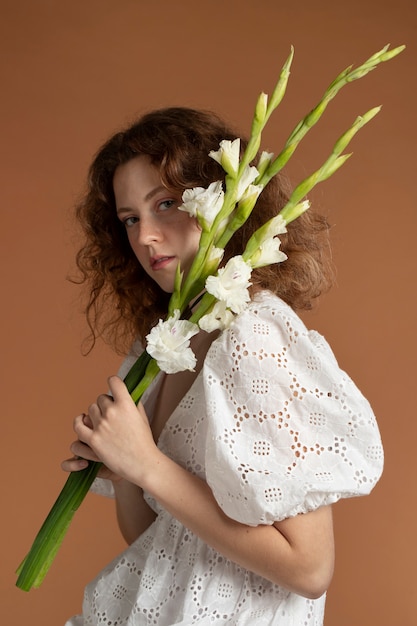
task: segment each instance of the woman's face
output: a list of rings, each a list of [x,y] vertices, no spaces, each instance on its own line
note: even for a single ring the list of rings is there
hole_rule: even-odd
[[[168,190],[163,184],[158,170],[146,155],[141,155],[116,168],[113,184],[118,217],[125,227],[132,250],[145,271],[165,292],[172,293],[177,267],[180,263],[181,271],[188,272],[198,249],[201,231],[195,218],[190,217],[188,213],[178,210],[181,201],[181,193]]]

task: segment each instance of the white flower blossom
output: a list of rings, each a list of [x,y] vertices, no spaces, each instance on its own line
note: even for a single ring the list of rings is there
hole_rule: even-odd
[[[280,250],[280,245],[281,243],[278,237],[271,237],[264,240],[250,260],[251,266],[254,268],[262,267],[268,265],[282,262],[288,258],[286,254]]]
[[[264,188],[263,185],[258,185],[250,184],[245,191],[240,199],[240,206],[242,206],[242,203],[246,201],[252,202],[256,202],[257,199]]]
[[[264,240],[287,232],[286,223],[285,219],[279,214],[272,219],[265,225],[265,229]]]
[[[256,166],[258,170],[260,175],[264,173],[272,161],[273,157],[274,157],[274,153],[265,151],[263,151]]]
[[[224,249],[213,246],[210,250],[208,256],[207,260],[209,264],[213,264],[217,268],[223,257],[224,253]]]
[[[242,199],[249,187],[254,181],[258,177],[259,173],[256,167],[252,166],[246,166],[246,167],[241,176],[237,185],[236,200],[238,203],[240,199]]]
[[[182,196],[183,204],[177,208],[183,211],[188,212],[190,216],[197,218],[201,226],[205,229],[209,229],[213,223],[223,204],[224,194],[221,181],[217,181],[210,184],[208,188],[198,187],[185,190]]]
[[[186,320],[179,319],[180,311],[176,309],[173,315],[165,321],[160,320],[157,326],[153,328],[146,338],[147,342],[147,351],[156,361],[160,369],[169,374],[185,370],[189,370],[193,371],[196,364],[196,358],[190,347],[190,338],[198,333],[199,329],[197,325]]]
[[[235,313],[239,313],[245,309],[250,299],[248,288],[251,284],[249,280],[251,273],[251,268],[249,264],[244,261],[241,255],[238,255],[229,260],[225,267],[218,269],[218,276],[209,276],[206,281],[206,288],[208,292],[215,296],[217,300],[225,302],[225,305]]]
[[[292,206],[288,211],[288,208],[285,212],[286,224],[296,219],[300,216],[310,208],[310,202],[307,198],[306,200],[300,202],[294,206]]]
[[[209,333],[215,330],[223,330],[229,327],[234,318],[234,314],[227,308],[225,302],[221,301],[217,301],[210,312],[202,317],[199,321],[199,325],[201,329]]]
[[[217,151],[210,151],[209,156],[219,163],[228,174],[235,177],[238,171],[239,166],[240,146],[240,139],[238,138],[232,141],[228,140],[222,140],[220,143],[220,149]]]

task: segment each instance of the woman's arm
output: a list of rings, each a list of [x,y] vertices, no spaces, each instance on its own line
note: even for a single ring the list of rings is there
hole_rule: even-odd
[[[324,593],[332,578],[334,554],[331,507],[324,507],[308,514],[296,516],[270,526],[264,525],[252,527],[237,522],[226,516],[220,508],[207,484],[164,455],[155,444],[143,406],[136,407],[130,397],[123,382],[117,377],[110,377],[109,384],[113,397],[99,396],[97,403],[89,406],[90,426],[81,415],[76,419],[74,427],[79,439],[91,448],[113,472],[148,492],[177,519],[209,545],[229,559],[287,589],[310,598],[316,598]]]
[[[220,508],[207,484],[187,471],[160,452],[159,458],[155,458],[155,463],[141,480],[144,489],[156,498],[172,515],[209,545],[234,562],[296,593],[311,598],[320,597],[326,590],[333,575],[334,553],[332,517],[331,507],[323,507],[313,512],[284,520],[271,526],[263,525],[252,527],[237,522],[226,516]]]
[[[123,479],[113,483],[116,501],[116,511],[119,528],[126,542],[130,544],[150,526],[156,517],[156,513],[148,506],[143,497],[143,492],[140,487]]]

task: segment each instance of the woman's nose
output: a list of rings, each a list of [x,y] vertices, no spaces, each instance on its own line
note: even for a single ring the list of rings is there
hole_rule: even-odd
[[[149,217],[141,219],[139,226],[138,242],[142,245],[148,245],[156,241],[160,241],[162,238],[162,234],[160,229],[154,218]]]

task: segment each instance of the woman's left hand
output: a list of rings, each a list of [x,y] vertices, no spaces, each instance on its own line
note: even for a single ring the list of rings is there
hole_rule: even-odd
[[[108,381],[110,391],[112,395],[100,395],[95,403],[91,404],[88,410],[88,416],[80,415],[75,420],[74,429],[80,441],[89,446],[103,463],[114,473],[140,486],[146,473],[157,460],[160,453],[154,441],[148,419],[142,404],[136,406],[122,380],[117,376],[111,376]]]

